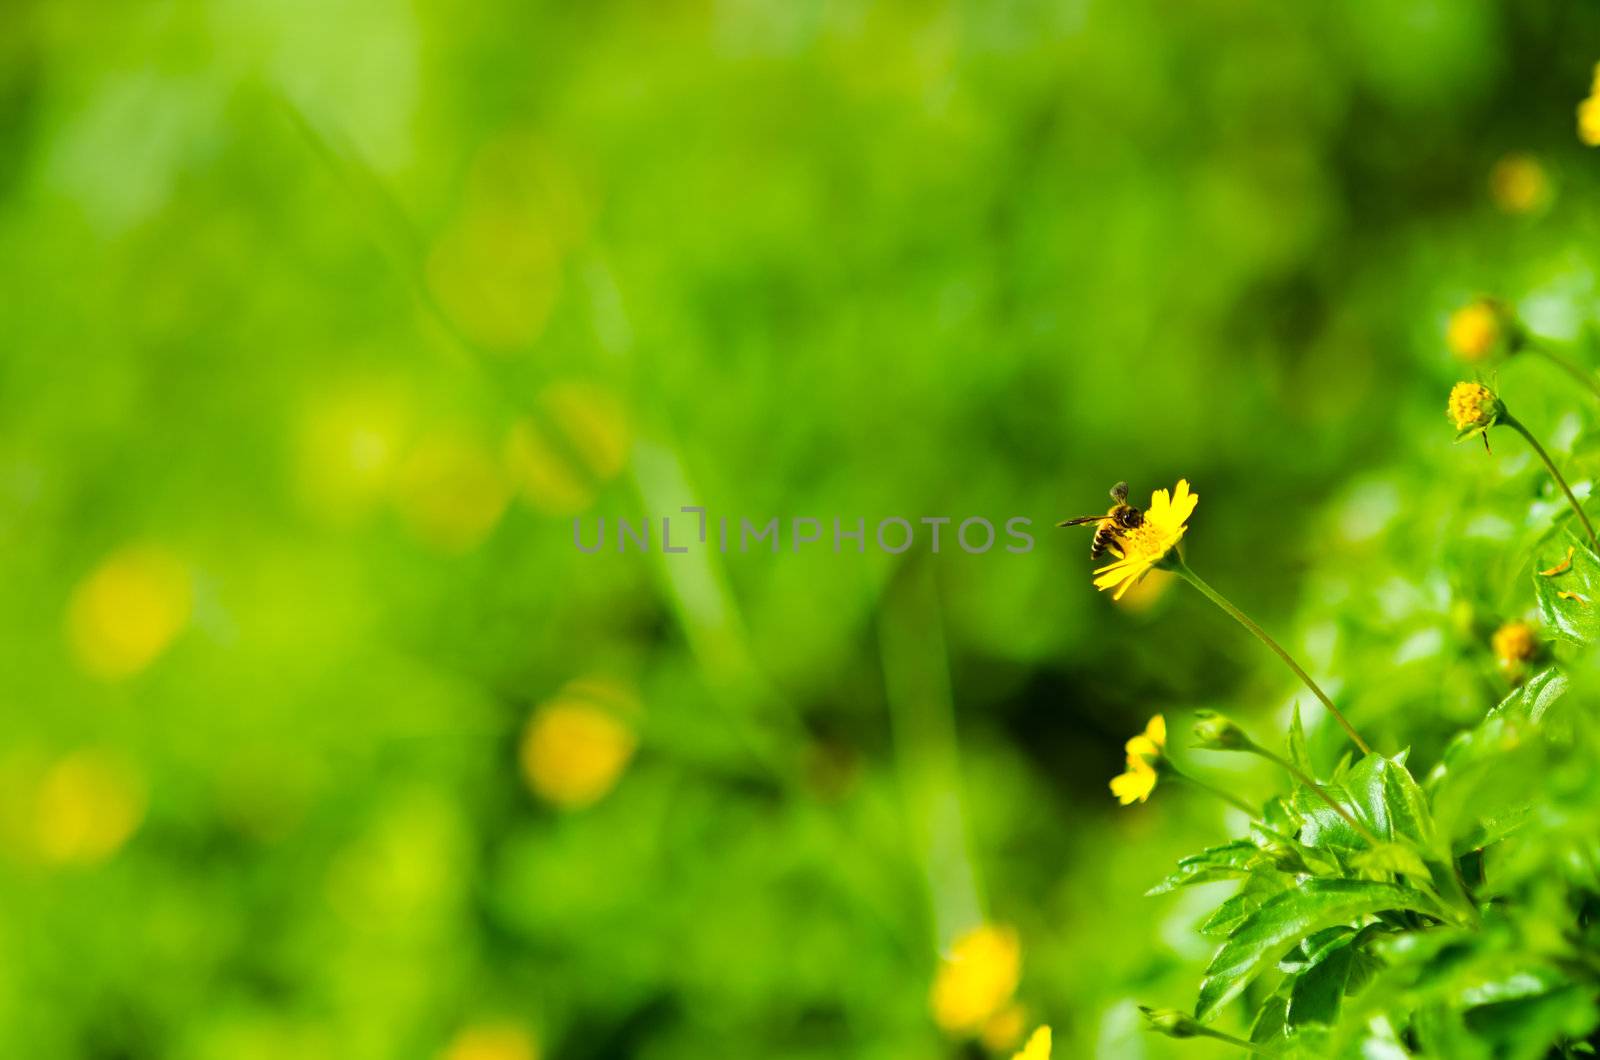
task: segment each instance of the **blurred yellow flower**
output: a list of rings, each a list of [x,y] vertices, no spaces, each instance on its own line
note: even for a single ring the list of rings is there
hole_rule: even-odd
[[[1524,214],[1536,211],[1546,205],[1551,197],[1551,186],[1544,167],[1535,157],[1525,154],[1509,154],[1497,161],[1490,172],[1489,185],[1491,198],[1499,209],[1508,214]]]
[[[949,952],[941,961],[930,992],[930,1007],[936,1024],[948,1034],[977,1034],[990,1019],[1011,1001],[1020,977],[1021,955],[1019,938],[1013,928],[985,923],[956,939]]]
[[[1110,789],[1123,805],[1146,801],[1157,785],[1158,777],[1157,763],[1163,758],[1167,734],[1163,715],[1156,715],[1150,719],[1144,732],[1126,742],[1126,771],[1110,780]]]
[[[440,1055],[440,1060],[538,1060],[540,1053],[536,1040],[527,1030],[515,1023],[499,1022],[474,1025],[464,1028],[457,1033]]]
[[[1013,1060],[1050,1060],[1052,1052],[1052,1035],[1051,1028],[1047,1025],[1037,1028],[1022,1050],[1014,1054]]]
[[[1447,412],[1458,433],[1458,439],[1485,431],[1495,423],[1501,414],[1502,407],[1497,396],[1487,387],[1477,382],[1459,382],[1453,386],[1448,399]]]
[[[630,692],[610,683],[592,680],[571,682],[552,699],[534,710],[521,740],[520,757],[523,774],[532,791],[545,801],[564,809],[581,809],[598,801],[612,789],[637,748],[637,738],[631,726],[619,715],[637,708]]]
[[[1500,343],[1503,335],[1502,312],[1488,299],[1475,299],[1455,311],[1449,318],[1446,334],[1447,345],[1459,357],[1469,362],[1478,362],[1488,357]]]
[[[1600,146],[1600,95],[1591,95],[1578,104],[1577,112],[1578,134],[1581,141],[1588,146]]]
[[[189,575],[183,564],[171,554],[157,547],[129,546],[110,555],[73,590],[68,609],[67,628],[69,643],[79,664],[92,675],[109,680],[131,677],[149,666],[188,624],[191,611],[191,591]]]
[[[519,421],[509,431],[505,448],[507,465],[527,501],[539,510],[554,515],[575,515],[592,505],[597,488],[620,474],[626,465],[630,436],[627,414],[615,394],[599,385],[567,380],[547,386],[535,401],[539,414]]]
[[[464,434],[446,431],[423,438],[406,458],[397,475],[395,502],[407,524],[420,540],[443,551],[459,553],[475,548],[497,525],[508,502],[509,487],[499,466],[478,443]]]
[[[1495,631],[1491,639],[1492,651],[1503,671],[1512,672],[1519,670],[1523,664],[1533,659],[1538,654],[1538,643],[1535,631],[1527,622],[1514,621],[1505,624]]]
[[[1198,497],[1189,491],[1187,480],[1180,480],[1171,496],[1166,489],[1155,490],[1140,526],[1122,535],[1113,547],[1120,554],[1117,560],[1096,570],[1094,584],[1100,590],[1116,587],[1114,598],[1119,599],[1136,583],[1175,548],[1186,532],[1186,522],[1197,505]]]
[[[118,851],[142,823],[146,805],[144,785],[135,767],[120,756],[106,750],[84,749],[65,756],[51,766],[41,780],[35,800],[34,836],[42,860],[57,865],[91,865],[104,861]]]

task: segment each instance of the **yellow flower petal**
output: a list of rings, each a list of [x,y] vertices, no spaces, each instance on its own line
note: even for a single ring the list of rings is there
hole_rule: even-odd
[[[1052,1034],[1050,1026],[1046,1025],[1037,1028],[1022,1050],[1014,1054],[1013,1060],[1050,1060],[1052,1051]]]
[[[1142,525],[1122,535],[1118,542],[1122,558],[1095,570],[1094,585],[1101,590],[1115,588],[1114,599],[1118,599],[1175,548],[1186,532],[1186,522],[1198,503],[1198,496],[1190,491],[1187,480],[1181,480],[1171,494],[1165,489],[1153,491]]]
[[[1110,782],[1110,789],[1123,805],[1128,805],[1135,801],[1142,802],[1146,801],[1156,785],[1158,776],[1155,770],[1141,759],[1129,759],[1127,767],[1128,771],[1113,778]]]

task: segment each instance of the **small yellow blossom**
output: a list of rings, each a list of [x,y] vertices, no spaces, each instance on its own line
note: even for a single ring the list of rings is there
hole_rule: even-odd
[[[1123,805],[1146,801],[1156,786],[1158,778],[1157,765],[1164,756],[1166,728],[1163,715],[1156,715],[1150,719],[1144,732],[1126,742],[1126,771],[1110,780],[1110,789]]]
[[[1482,384],[1473,382],[1457,382],[1450,392],[1447,409],[1449,416],[1458,432],[1458,441],[1474,434],[1485,432],[1497,422],[1503,411],[1503,407],[1494,392]]]
[[[1591,95],[1579,104],[1577,110],[1578,137],[1587,146],[1600,146],[1600,95]]]
[[[957,939],[940,963],[930,994],[930,1006],[935,1022],[945,1033],[974,1035],[1011,1001],[1020,977],[1021,959],[1020,942],[1015,931],[1007,926],[985,924],[976,928]]]
[[[440,1055],[440,1060],[538,1060],[540,1053],[537,1043],[529,1032],[515,1023],[485,1023],[466,1027],[458,1032]]]
[[[1172,494],[1164,489],[1154,491],[1141,525],[1121,536],[1114,547],[1120,556],[1117,560],[1096,570],[1094,582],[1097,589],[1103,590],[1115,587],[1114,599],[1119,599],[1157,564],[1164,560],[1176,547],[1186,532],[1186,522],[1199,501],[1197,495],[1190,492],[1187,480],[1180,480]]]
[[[1492,650],[1502,670],[1515,673],[1523,664],[1533,659],[1539,651],[1534,629],[1526,622],[1514,621],[1504,624],[1491,637]]]
[[[144,669],[160,656],[188,623],[191,611],[190,576],[182,563],[168,552],[154,547],[129,546],[108,557],[77,586],[72,595],[67,616],[67,631],[70,644],[81,666],[96,677],[113,680],[131,677]]]
[[[1509,154],[1498,160],[1490,172],[1489,185],[1491,197],[1498,208],[1505,213],[1517,215],[1531,213],[1545,206],[1551,198],[1550,182],[1542,164],[1534,156],[1523,154]]]
[[[558,807],[571,810],[584,808],[598,801],[612,789],[638,746],[633,728],[619,715],[637,708],[629,692],[617,685],[600,681],[576,681],[567,685],[556,697],[538,707],[527,724],[520,747],[521,766],[527,783],[535,794]]]
[[[1491,355],[1501,343],[1504,335],[1504,313],[1493,301],[1480,298],[1472,301],[1456,310],[1449,319],[1446,334],[1447,345],[1459,357],[1469,362],[1482,361]]]
[[[119,755],[98,748],[74,751],[53,764],[42,778],[36,795],[34,828],[38,853],[46,862],[58,865],[93,865],[112,857],[142,824],[146,807],[145,785],[133,765]]]
[[[1013,1060],[1050,1060],[1052,1052],[1052,1034],[1050,1026],[1046,1025],[1037,1028],[1026,1044],[1023,1049],[1014,1054]]]

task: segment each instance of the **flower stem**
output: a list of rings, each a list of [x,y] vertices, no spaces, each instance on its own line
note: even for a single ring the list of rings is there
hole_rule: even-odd
[[[1549,455],[1541,444],[1521,422],[1508,412],[1502,412],[1499,422],[1514,429],[1528,442],[1567,497],[1570,505],[1581,521],[1587,533],[1592,546],[1596,552],[1600,552],[1600,540],[1597,540],[1595,531],[1587,515]]]
[[[1260,812],[1244,800],[1225,790],[1182,771],[1168,758],[1165,765],[1172,775],[1194,787],[1226,802],[1245,813],[1254,820],[1260,816]]]
[[[1285,650],[1252,620],[1192,571],[1184,560],[1174,552],[1171,558],[1172,570],[1237,621],[1277,655],[1305,684],[1336,719],[1363,754],[1371,754],[1371,749],[1326,694]]]
[[[1288,760],[1252,742],[1247,750],[1271,761],[1287,771],[1304,786],[1316,794],[1325,802],[1355,830],[1374,847],[1379,846],[1379,840],[1344,807],[1331,797],[1314,778],[1310,777]]]
[[[1566,357],[1553,351],[1542,341],[1530,341],[1523,344],[1522,349],[1538,354],[1576,379],[1598,397],[1600,397],[1600,380],[1594,373],[1587,371]]]

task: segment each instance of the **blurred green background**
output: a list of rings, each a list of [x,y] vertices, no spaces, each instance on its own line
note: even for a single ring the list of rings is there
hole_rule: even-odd
[[[1058,1057],[1209,1055],[1141,1032],[1135,1003],[1188,1007],[1210,945],[1192,931],[1205,898],[1140,898],[1178,855],[1226,836],[1218,807],[1178,788],[1123,810],[1105,788],[1148,715],[1216,705],[1273,734],[1296,691],[1287,673],[1195,595],[1155,584],[1116,608],[1088,584],[1088,531],[1053,531],[1126,478],[1137,502],[1187,476],[1202,499],[1187,540],[1191,563],[1302,656],[1379,745],[1427,754],[1504,692],[1481,628],[1520,609],[1502,546],[1545,527],[1559,503],[1525,452],[1450,447],[1446,317],[1479,292],[1507,297],[1537,332],[1580,343],[1597,314],[1595,162],[1573,132],[1600,28],[1594,4],[852,3],[184,2],[10,0],[0,15],[0,1055],[39,1058],[1007,1057],[1024,1028],[1051,1023]],[[571,524],[669,514],[688,503],[731,518],[1031,517],[1032,553],[789,551],[579,554]],[[1014,930],[1022,957],[1016,1004],[970,1033],[940,1027],[929,1000],[942,952],[985,922]],[[1587,425],[1559,374],[1517,360],[1498,377],[1509,404],[1564,457]],[[1200,755],[1195,767],[1259,795],[1275,782]],[[1484,495],[1517,498],[1527,522],[1460,514]],[[1477,581],[1440,573],[1444,554],[1484,558]],[[1369,688],[1338,679],[1374,658],[1393,676]]]

